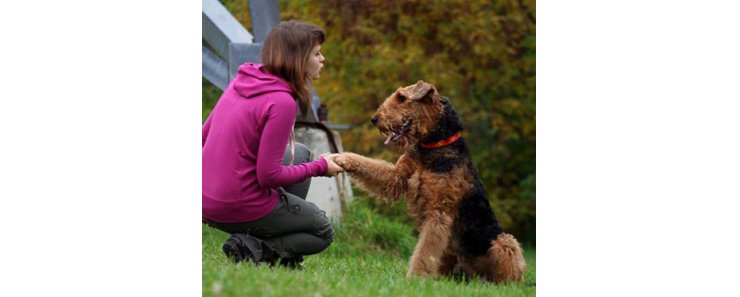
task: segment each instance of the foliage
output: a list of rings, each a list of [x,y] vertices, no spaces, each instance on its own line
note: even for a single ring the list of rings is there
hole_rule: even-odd
[[[300,19],[319,25],[327,31],[327,39],[322,48],[326,60],[325,68],[315,86],[322,100],[329,108],[332,121],[357,125],[355,129],[340,132],[345,150],[393,161],[399,154],[382,145],[383,139],[370,123],[369,118],[382,101],[397,88],[423,80],[434,84],[442,94],[449,97],[466,125],[463,135],[469,143],[476,164],[495,211],[504,228],[524,241],[535,243],[535,135],[535,2],[531,0],[496,1],[482,0],[408,1],[316,1],[282,1],[280,5],[282,19]],[[248,12],[231,10],[247,26]],[[245,1],[223,1],[230,9]]]
[[[373,207],[372,200],[358,195],[355,200],[344,210],[343,215],[344,219],[341,224],[342,232],[337,233],[335,240],[344,243],[330,251],[336,255],[375,254],[379,256],[390,256],[402,259],[410,258],[416,242],[416,231],[409,223],[404,221],[405,216],[393,215],[388,216],[382,212],[388,208],[382,207]]]
[[[222,92],[220,89],[211,84],[204,78],[202,78],[202,122],[206,122],[205,121],[217,102]]]
[[[436,280],[424,279],[404,280],[409,258],[417,239],[408,225],[379,213],[361,196],[357,202],[349,205],[341,225],[335,225],[336,234],[332,245],[322,253],[306,257],[303,270],[296,271],[244,263],[235,265],[228,262],[221,251],[221,246],[228,236],[222,232],[203,225],[202,232],[202,296],[414,296],[534,296],[536,271],[535,250],[525,246],[525,256],[528,265],[524,284],[496,285],[474,279],[467,283],[445,278]]]

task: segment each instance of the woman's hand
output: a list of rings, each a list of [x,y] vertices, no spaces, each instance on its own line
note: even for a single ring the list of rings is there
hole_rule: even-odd
[[[325,176],[330,177],[332,177],[345,170],[340,166],[335,163],[334,160],[339,154],[322,154],[321,157],[325,159],[327,163],[328,167],[327,171],[325,175]]]

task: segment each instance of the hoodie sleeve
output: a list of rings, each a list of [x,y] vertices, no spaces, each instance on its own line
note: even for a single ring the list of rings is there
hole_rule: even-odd
[[[257,178],[261,187],[272,187],[285,186],[297,183],[309,177],[323,175],[326,173],[328,166],[325,160],[321,158],[315,161],[298,165],[288,166],[283,166],[282,163],[286,147],[288,143],[296,112],[296,104],[293,98],[286,94],[275,94],[275,100],[268,107],[265,124],[261,135],[257,158]]]

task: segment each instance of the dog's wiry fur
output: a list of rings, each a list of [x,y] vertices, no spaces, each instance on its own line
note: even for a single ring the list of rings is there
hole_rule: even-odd
[[[405,196],[407,200],[407,212],[413,219],[420,233],[418,241],[410,261],[407,277],[460,275],[480,277],[493,282],[522,282],[526,265],[519,242],[511,235],[503,232],[492,210],[464,139],[460,138],[447,145],[434,148],[426,148],[420,145],[455,139],[450,137],[463,130],[463,125],[449,102],[448,98],[442,97],[431,84],[420,81],[415,84],[399,89],[386,99],[374,115],[374,123],[382,133],[389,135],[387,142],[391,141],[404,152],[395,164],[350,153],[344,153],[336,158],[336,162],[346,170],[366,191],[390,201],[397,201]]]

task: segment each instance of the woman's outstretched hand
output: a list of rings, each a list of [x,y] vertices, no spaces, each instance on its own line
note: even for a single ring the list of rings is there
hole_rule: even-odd
[[[327,162],[328,168],[325,176],[330,177],[332,177],[343,171],[345,170],[340,166],[336,164],[334,160],[339,154],[322,154],[321,157],[325,159]]]

